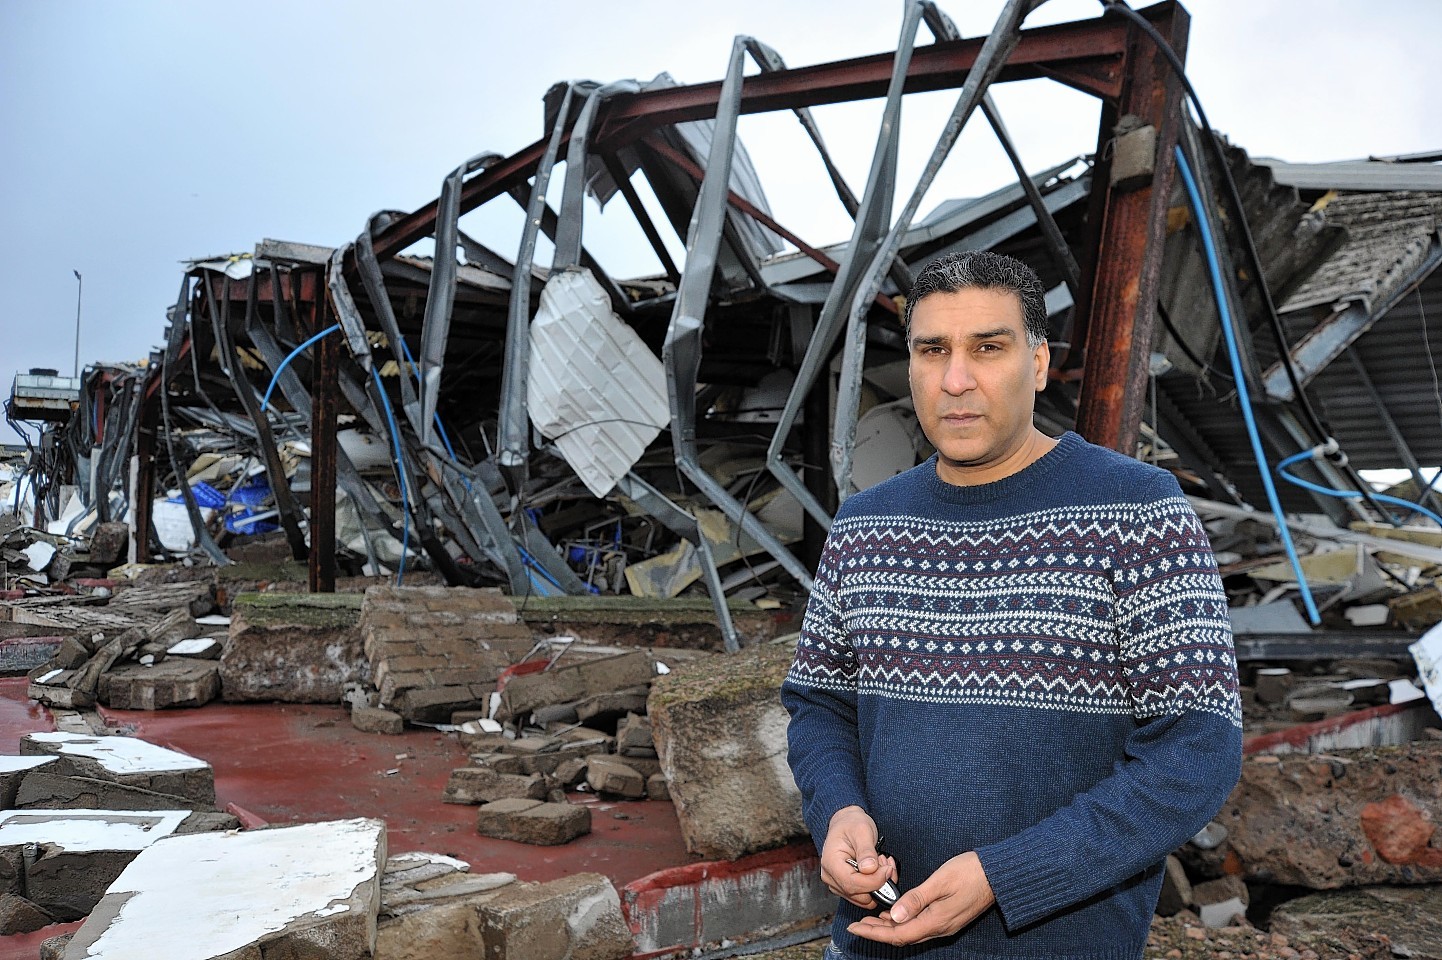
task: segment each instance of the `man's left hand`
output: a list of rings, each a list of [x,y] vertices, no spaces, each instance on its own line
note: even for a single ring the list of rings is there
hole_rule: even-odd
[[[867,916],[849,926],[848,930],[856,936],[893,945],[912,944],[957,933],[978,917],[996,901],[979,859],[974,852],[968,852],[946,862],[924,882],[906,893],[888,910],[877,916]]]

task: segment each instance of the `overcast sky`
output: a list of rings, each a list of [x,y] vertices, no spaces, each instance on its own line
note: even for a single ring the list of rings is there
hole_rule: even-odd
[[[903,4],[876,0],[574,3],[500,3],[256,0],[243,4],[86,0],[0,1],[0,200],[6,228],[0,236],[0,389],[8,396],[13,373],[42,365],[70,374],[74,357],[78,270],[83,276],[79,362],[140,360],[162,339],[165,307],[174,300],[186,260],[249,250],[264,237],[336,245],[352,240],[376,209],[412,210],[435,197],[446,172],[481,150],[511,153],[541,136],[541,96],[557,80],[650,78],[665,70],[684,83],[721,78],[734,34],[756,35],[796,66],[884,51],[895,47]],[[1305,163],[1442,149],[1442,100],[1436,92],[1436,38],[1442,35],[1442,4],[1430,0],[1192,0],[1188,70],[1214,125],[1251,153]],[[740,129],[778,219],[814,243],[842,240],[848,223],[793,118],[787,115],[743,117]],[[997,102],[1030,170],[1093,150],[1098,110],[1091,99],[1044,80],[1000,87]],[[978,121],[954,151],[921,213],[950,197],[979,195],[1012,179],[998,147]],[[861,194],[876,132],[879,103],[818,109],[817,118],[852,187]],[[623,276],[654,272],[656,263],[619,202],[587,222],[587,244],[609,270]],[[903,114],[902,191],[908,192],[955,94],[914,97]],[[496,200],[463,220],[463,228],[510,256],[519,240],[519,207]],[[968,37],[989,31],[1002,0],[942,0],[941,5]],[[1096,0],[1049,0],[1027,22],[1032,25],[1094,17]],[[17,439],[0,421],[0,443]]]

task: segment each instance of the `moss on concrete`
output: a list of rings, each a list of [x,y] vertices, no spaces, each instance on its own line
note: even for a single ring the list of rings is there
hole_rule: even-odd
[[[794,657],[794,650],[783,645],[762,645],[744,649],[736,654],[703,658],[676,668],[672,673],[657,678],[653,683],[649,701],[649,710],[705,701],[714,706],[752,702],[758,699],[775,697]]]
[[[237,563],[215,568],[216,578],[219,583],[248,582],[305,581],[309,578],[307,564],[292,560],[276,562],[249,562]]]
[[[353,628],[358,622],[364,597],[360,594],[243,593],[236,596],[232,608],[234,616],[243,617],[246,622],[254,626],[273,627],[292,626],[337,629]]]

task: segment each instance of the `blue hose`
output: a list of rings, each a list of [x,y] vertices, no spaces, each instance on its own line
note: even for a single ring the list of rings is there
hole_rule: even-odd
[[[1320,624],[1320,617],[1291,538],[1290,532],[1275,489],[1252,411],[1250,397],[1235,338],[1231,315],[1208,219],[1194,177],[1180,146],[1174,148],[1178,169],[1182,177],[1203,243],[1207,264],[1241,408],[1254,456],[1260,468],[1261,477],[1271,509],[1278,522],[1278,528],[1284,548],[1297,579],[1302,598],[1310,621],[1315,626]]]
[[[403,532],[400,557],[396,579],[396,586],[402,585],[409,540],[409,520],[410,502],[407,476],[403,461],[398,429],[393,412],[377,369],[372,365],[371,370],[372,376],[382,403],[391,436],[397,476],[399,481],[402,503]]]
[[[1319,494],[1341,499],[1358,499],[1364,495],[1359,491],[1333,489],[1316,484],[1288,473],[1285,469],[1293,464],[1313,457],[1320,451],[1315,448],[1285,458],[1275,468],[1277,475],[1295,485]],[[1442,526],[1442,517],[1420,505],[1404,499],[1374,492],[1373,498],[1381,502],[1390,503],[1423,514]]]
[[[341,329],[339,324],[335,324],[311,337],[299,345],[289,354],[285,358],[277,368],[264,394],[261,406],[262,414],[267,410],[269,400],[277,384],[282,371],[303,351],[326,336]]]

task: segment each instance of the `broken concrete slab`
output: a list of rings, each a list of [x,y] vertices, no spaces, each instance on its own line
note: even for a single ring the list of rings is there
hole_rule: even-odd
[[[49,913],[26,898],[13,893],[2,893],[0,897],[0,936],[32,932],[53,923],[54,919]]]
[[[636,939],[636,956],[695,955],[730,941],[751,940],[819,925],[835,911],[836,897],[822,883],[818,857],[810,840],[748,856],[734,862],[702,862],[666,869],[629,883],[621,891],[625,912]]]
[[[390,857],[383,877],[375,956],[376,960],[430,960],[441,957],[481,957],[484,953],[479,914],[480,906],[496,898],[498,890],[516,881],[514,874],[502,873],[471,875],[465,862],[437,854],[418,852]]]
[[[1342,750],[1320,755],[1253,756],[1244,761],[1241,780],[1217,818],[1229,831],[1224,845],[1211,853],[1235,858],[1247,879],[1321,889],[1380,884],[1442,882],[1442,850],[1432,845],[1437,820],[1442,819],[1442,799],[1436,790],[1437,770],[1442,767],[1442,742],[1428,741],[1397,746]]]
[[[503,774],[484,766],[459,768],[452,771],[442,798],[444,802],[460,804],[481,804],[503,799],[521,798],[539,800],[546,797],[548,790],[545,778],[537,773],[527,776]]]
[[[610,756],[594,756],[588,761],[586,781],[593,790],[600,794],[631,799],[638,799],[646,795],[646,778],[631,767]]]
[[[129,546],[130,534],[129,525],[121,521],[109,521],[98,523],[91,533],[89,548],[89,562],[98,566],[107,567],[114,565],[124,557]]]
[[[647,778],[646,785],[646,792],[649,799],[668,802],[671,798],[668,784],[663,774],[657,773]]]
[[[352,725],[361,732],[389,735],[398,735],[404,733],[404,720],[399,714],[384,709],[357,704],[352,706],[351,715]]]
[[[34,846],[36,857],[26,857],[24,886],[26,897],[59,920],[76,920],[89,914],[111,883],[139,852],[173,833],[186,817],[187,811],[127,811],[81,810],[73,811],[0,811],[0,848]]]
[[[1442,887],[1434,886],[1375,886],[1353,890],[1310,894],[1278,905],[1270,915],[1270,928],[1274,935],[1287,937],[1292,948],[1309,949],[1323,957],[1374,956],[1379,945],[1388,951],[1385,955],[1399,957],[1442,957]],[[1385,934],[1386,944],[1378,944],[1377,934]]]
[[[69,944],[65,960],[112,956],[163,956],[170,960],[213,960],[217,958],[325,958],[329,960],[361,960],[373,957],[385,850],[385,827],[382,821],[358,819],[231,833],[172,837],[145,850],[120,875]]]
[[[210,806],[180,795],[160,793],[103,779],[75,776],[61,776],[39,771],[25,778],[10,809],[99,809],[145,811],[165,809],[187,810]]]
[[[114,667],[99,679],[98,699],[112,709],[151,710],[202,706],[218,696],[221,688],[220,667],[215,662],[177,658],[150,665],[130,663]]]
[[[202,760],[131,737],[89,735],[63,732],[41,732],[26,735],[20,742],[21,755],[55,755],[59,761],[45,771],[49,774],[107,780],[160,793],[186,797],[199,807],[215,807],[213,770]]]
[[[1171,916],[1194,905],[1193,888],[1180,861],[1176,856],[1168,856],[1165,862],[1163,882],[1155,912],[1162,917]]]
[[[55,758],[47,756],[0,756],[0,809],[15,809],[16,799],[24,780],[38,768],[54,762]]]
[[[577,702],[574,706],[577,719],[581,722],[592,726],[610,728],[619,724],[626,716],[645,713],[649,689],[645,687],[635,687],[627,689],[600,693]]]
[[[801,813],[801,797],[786,761],[788,716],[780,701],[779,688],[794,655],[788,647],[772,645],[750,648],[732,656],[696,661],[655,680],[648,708],[660,760],[688,850],[706,857],[731,859],[779,845],[808,834]]]
[[[657,756],[655,749],[650,718],[632,712],[627,714],[617,728],[616,743],[616,753],[628,756],[651,757]]]
[[[181,640],[169,646],[166,652],[168,656],[177,657],[184,657],[201,660],[218,660],[223,652],[224,646],[223,642],[212,637],[200,637]]]
[[[546,883],[509,885],[496,898],[480,906],[480,933],[485,946],[484,960],[621,960],[634,954],[634,938],[623,916],[618,893],[603,874],[582,873]]]
[[[724,647],[713,604],[706,598],[681,597],[662,600],[634,596],[579,596],[527,597],[524,606],[524,618],[534,629],[572,636],[587,644],[664,648],[681,651],[722,651]],[[727,605],[742,646],[763,643],[776,636],[776,617],[746,602],[732,602]]]
[[[50,669],[31,680],[27,688],[27,694],[29,698],[52,708],[68,710],[81,710],[93,707],[95,699],[88,691],[73,688],[68,684],[77,672],[70,670]]]
[[[480,806],[478,813],[478,833],[490,837],[537,845],[560,845],[591,831],[591,810],[587,807],[525,799],[502,799]]]
[[[656,675],[653,662],[645,651],[634,651],[556,667],[546,671],[510,677],[502,693],[502,704],[498,716],[507,719],[524,715],[537,707],[571,702],[648,684]],[[578,715],[585,719],[578,704]]]
[[[304,594],[266,593],[237,595],[233,602],[229,631],[220,660],[221,698],[229,702],[270,701],[297,703],[336,703],[342,701],[345,684],[369,682],[369,665],[363,653],[359,628],[362,598],[354,594]]]

